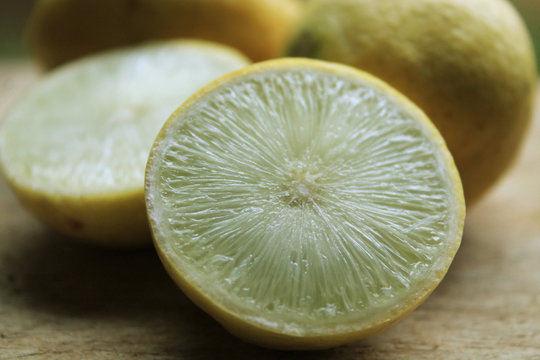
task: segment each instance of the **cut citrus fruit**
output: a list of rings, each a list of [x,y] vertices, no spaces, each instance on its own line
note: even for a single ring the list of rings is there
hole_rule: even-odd
[[[119,50],[80,60],[51,73],[43,79],[22,98],[7,115],[0,131],[0,158],[5,175],[20,198],[37,217],[62,233],[105,245],[120,246],[151,242],[146,217],[143,192],[145,163],[154,138],[165,121],[179,104],[204,85],[227,72],[238,69],[248,64],[248,60],[235,50],[219,45],[195,41],[172,41]]]
[[[347,66],[306,59],[281,59],[256,64],[224,76],[193,95],[167,121],[157,137],[147,163],[145,185],[147,210],[157,250],[169,273],[188,296],[232,332],[245,340],[269,347],[305,349],[330,347],[359,339],[383,329],[403,317],[421,303],[443,278],[460,244],[465,211],[461,184],[453,161],[440,135],[424,114],[407,99],[377,79]]]

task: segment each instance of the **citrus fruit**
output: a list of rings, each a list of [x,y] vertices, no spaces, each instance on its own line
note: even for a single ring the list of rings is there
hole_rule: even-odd
[[[306,59],[281,59],[262,62],[224,76],[193,95],[166,122],[152,147],[146,169],[145,190],[147,209],[156,248],[168,272],[186,294],[232,333],[250,342],[270,347],[296,349],[327,348],[369,336],[391,325],[418,306],[443,278],[460,244],[464,218],[464,200],[458,173],[441,136],[423,113],[407,99],[374,77],[347,66]]]
[[[413,1],[391,0],[312,0],[307,5],[304,15],[292,37],[287,54],[293,56],[310,57],[349,64],[371,73],[387,82],[417,104],[435,124],[445,139],[459,169],[468,206],[474,204],[508,169],[519,150],[530,121],[537,82],[535,61],[529,36],[520,17],[506,0],[417,0]]]
[[[6,177],[24,204],[41,220],[59,232],[102,245],[123,246],[151,243],[146,217],[143,192],[145,163],[152,143],[161,126],[179,104],[208,82],[227,72],[247,65],[248,61],[243,55],[226,46],[194,41],[173,41],[142,45],[138,47],[113,51],[80,60],[59,68],[40,80],[11,110],[3,120],[0,130],[0,161]]]
[[[128,45],[150,40],[170,38],[197,38],[221,43],[238,48],[254,61],[258,61],[279,56],[292,26],[300,13],[300,4],[294,0],[112,0],[106,1],[84,0],[39,0],[35,6],[27,25],[26,34],[30,47],[43,65],[49,68],[90,53],[124,45]]]

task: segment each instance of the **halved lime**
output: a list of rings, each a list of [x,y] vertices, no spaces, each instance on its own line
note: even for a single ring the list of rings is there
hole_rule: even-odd
[[[34,86],[14,107],[3,121],[0,133],[0,158],[5,175],[21,199],[38,218],[63,233],[106,245],[127,245],[150,242],[143,196],[144,170],[149,150],[160,128],[176,107],[196,91],[219,76],[248,64],[246,58],[230,48],[217,44],[195,41],[171,41],[151,44],[104,53],[75,62],[50,73]]]
[[[256,64],[225,76],[198,92],[181,106],[165,124],[152,148],[146,171],[146,199],[151,226],[158,252],[169,273],[190,298],[233,333],[250,342],[277,348],[325,348],[356,340],[374,333],[397,321],[421,303],[443,278],[460,244],[465,211],[461,184],[453,161],[440,135],[423,113],[408,100],[380,81],[364,73],[346,66],[305,59],[283,59]]]

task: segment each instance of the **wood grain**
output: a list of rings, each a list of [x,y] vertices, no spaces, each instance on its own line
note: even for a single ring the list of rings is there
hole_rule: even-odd
[[[52,233],[33,220],[17,201],[0,176],[0,359],[214,359],[218,358],[259,359],[540,359],[540,116],[536,117],[521,157],[506,178],[478,205],[468,213],[463,244],[445,280],[429,299],[406,319],[387,331],[361,342],[322,352],[282,352],[268,350],[247,344],[233,337],[191,303],[176,287],[166,274],[152,249],[123,252],[101,250],[82,245]],[[37,72],[30,63],[0,63],[0,113],[38,77]]]

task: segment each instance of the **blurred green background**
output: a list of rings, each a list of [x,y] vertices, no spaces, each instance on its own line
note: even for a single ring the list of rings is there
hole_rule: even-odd
[[[25,46],[22,37],[25,22],[28,17],[32,7],[36,0],[0,0],[0,59],[26,57],[30,56],[29,50]],[[512,1],[525,20],[534,40],[537,55],[537,59],[540,59],[540,0],[512,0]],[[536,62],[540,65],[540,60]],[[98,1],[107,1],[105,0],[95,0]],[[406,1],[415,1],[413,0],[403,0]]]
[[[0,58],[11,58],[24,56],[28,56],[28,51],[25,47],[22,40],[22,35],[25,22],[28,17],[35,0],[0,0]]]

